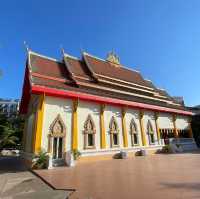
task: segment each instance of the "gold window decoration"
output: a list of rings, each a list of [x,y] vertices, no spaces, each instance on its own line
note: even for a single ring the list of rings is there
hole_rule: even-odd
[[[95,137],[96,131],[95,124],[93,120],[91,115],[89,114],[84,124],[84,132],[83,130],[84,136],[84,148],[87,149],[95,149]]]
[[[148,120],[147,125],[147,135],[148,133],[149,143],[150,145],[155,144],[155,137],[153,127],[150,120]]]
[[[65,146],[66,128],[64,123],[60,115],[59,113],[56,118],[54,120],[50,126],[50,131],[48,135],[48,152],[53,154],[53,159],[56,159],[63,158],[63,155],[65,150]]]
[[[110,132],[110,137],[111,147],[118,147],[119,145],[119,128],[116,120],[114,116],[112,116],[109,126]]]
[[[131,142],[132,146],[134,146],[139,144],[138,131],[137,126],[133,118],[130,123],[130,128]]]

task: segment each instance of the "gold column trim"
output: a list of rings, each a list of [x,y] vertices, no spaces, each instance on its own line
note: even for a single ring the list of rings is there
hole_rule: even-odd
[[[100,105],[100,121],[101,135],[101,147],[102,149],[106,148],[106,140],[105,129],[104,118],[105,104],[101,104],[103,105]]]
[[[146,146],[147,145],[146,140],[145,134],[143,121],[144,113],[145,112],[141,111],[140,110],[139,115],[140,126],[141,132],[142,142],[143,146]]]
[[[176,117],[177,117],[175,113],[173,116],[173,124],[175,133],[175,137],[178,138],[179,137],[178,132],[176,125]]]
[[[34,138],[35,138],[33,141],[34,145],[33,146],[33,152],[36,153],[40,152],[41,150],[42,133],[43,124],[44,114],[45,97],[45,94],[41,95],[40,94],[39,101],[37,109],[37,112],[35,120],[36,128],[35,126],[36,131],[35,129],[35,134]]]
[[[126,122],[125,118],[126,112],[126,108],[122,108],[122,127],[123,137],[123,141],[124,147],[128,147],[127,133]]]
[[[158,121],[159,113],[157,112],[156,111],[154,115],[155,117],[155,121],[157,136],[158,142],[160,145],[160,139],[161,139],[159,125],[158,126]]]
[[[74,100],[73,101],[73,106],[72,121],[73,121],[72,126],[72,150],[77,150],[78,148],[78,117],[77,113],[78,103],[78,99]]]

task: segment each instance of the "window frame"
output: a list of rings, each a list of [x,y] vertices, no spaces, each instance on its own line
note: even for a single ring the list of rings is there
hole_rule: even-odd
[[[156,144],[155,133],[152,125],[150,120],[148,120],[147,125],[147,133],[148,137],[149,145],[155,145]],[[153,143],[151,139],[152,137],[150,136],[154,136],[153,137],[154,142]]]
[[[132,119],[130,123],[130,130],[131,142],[131,146],[135,147],[133,146],[139,146],[139,136],[138,131],[137,124],[136,124],[134,119]],[[135,137],[134,136],[138,137],[137,138],[137,143],[135,143]]]
[[[120,146],[119,133],[119,128],[116,120],[114,116],[113,115],[110,121],[109,128],[110,138],[110,142],[111,148],[118,148]],[[117,144],[118,145],[114,144],[114,135],[118,136],[117,137]],[[113,125],[115,125],[115,128],[113,128]]]
[[[96,149],[96,145],[95,140],[96,129],[94,121],[91,115],[89,113],[86,120],[84,123],[84,128],[83,132],[84,136],[84,149]],[[88,141],[89,135],[92,135],[92,139],[93,145],[91,146],[89,146],[89,142]],[[89,124],[90,122],[92,129],[89,129],[88,123]]]

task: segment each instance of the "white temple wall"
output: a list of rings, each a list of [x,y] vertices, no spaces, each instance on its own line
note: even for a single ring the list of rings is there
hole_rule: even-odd
[[[49,130],[50,126],[59,113],[66,127],[66,137],[65,146],[67,151],[71,150],[72,134],[72,100],[46,96],[45,98],[44,113],[44,118],[42,132],[42,150],[43,148],[46,152],[48,148],[48,138]],[[84,150],[84,137],[83,132],[84,128],[84,124],[89,114],[91,115],[96,127],[95,142],[96,151],[97,150],[101,149],[100,145],[101,139],[100,112],[100,104],[90,102],[82,101],[80,99],[77,110],[78,122],[78,150]],[[106,147],[107,149],[111,148],[110,137],[110,131],[109,126],[112,116],[114,116],[117,122],[119,129],[119,148],[123,148],[123,139],[122,122],[121,107],[106,105],[104,113],[104,120],[106,139]],[[130,130],[130,123],[133,118],[137,126],[139,141],[139,145],[142,146],[141,129],[139,119],[139,110],[135,109],[127,109],[126,113],[125,118],[127,133],[128,144],[128,148],[132,147],[131,141]],[[149,138],[147,132],[147,125],[149,119],[153,128],[155,140],[155,146],[158,142],[155,121],[154,112],[150,111],[145,111],[143,121],[144,128],[147,145],[149,144]],[[174,128],[172,114],[164,113],[160,113],[158,118],[158,122],[159,128]],[[31,152],[32,148],[32,134],[34,114],[33,114],[28,117],[26,144],[26,151]],[[177,116],[176,125],[177,129],[184,129],[188,128],[188,116]]]
[[[112,116],[114,116],[117,122],[119,129],[119,148],[122,148],[123,147],[123,143],[122,126],[121,109],[120,107],[110,106],[111,105],[106,105],[104,113],[104,123],[105,127],[106,141],[106,148],[111,148],[110,135],[110,131],[109,126]]]
[[[189,127],[188,124],[188,119],[190,119],[186,116],[177,116],[176,123],[176,128],[179,129],[187,129]]]
[[[128,109],[125,116],[126,123],[127,135],[128,143],[128,147],[133,147],[131,142],[130,127],[131,120],[134,119],[135,122],[137,126],[138,135],[139,141],[139,145],[142,146],[141,130],[139,118],[139,111],[137,110],[132,109]]]
[[[45,98],[44,113],[44,118],[42,132],[42,150],[43,148],[46,152],[48,149],[48,137],[49,131],[50,126],[59,113],[66,127],[66,137],[65,141],[66,151],[71,150],[71,146],[72,124],[72,100],[68,99],[64,99],[53,97],[46,96]]]
[[[32,146],[33,132],[33,128],[34,130],[33,125],[34,125],[33,121],[34,123],[34,118],[35,114],[33,113],[29,115],[27,121],[26,137],[25,151],[28,152],[32,152]]]
[[[143,121],[145,136],[145,138],[147,142],[147,145],[149,145],[149,139],[147,129],[147,124],[150,119],[150,121],[154,132],[155,144],[155,145],[159,144],[158,141],[155,122],[154,112],[146,111],[145,110],[144,115]]]
[[[93,120],[95,124],[96,129],[95,140],[95,144],[96,150],[100,149],[100,105],[95,103],[87,102],[83,101],[79,101],[78,110],[77,108],[78,120],[78,146],[79,150],[83,150],[84,148],[84,133],[83,135],[84,128],[84,124],[87,119],[87,118],[89,114],[91,115]]]
[[[159,113],[158,122],[159,128],[162,129],[162,128],[164,129],[168,128],[169,129],[173,129],[174,127],[173,121],[173,117],[172,114],[166,113]]]

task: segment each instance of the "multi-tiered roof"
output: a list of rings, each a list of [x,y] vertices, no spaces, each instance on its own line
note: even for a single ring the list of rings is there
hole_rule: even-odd
[[[125,67],[121,65],[118,58],[114,54],[110,54],[107,60],[100,59],[85,52],[82,53],[82,58],[80,59],[71,56],[63,52],[63,59],[60,61],[29,51],[23,90],[21,112],[25,113],[27,109],[27,105],[30,97],[30,93],[44,93],[47,95],[61,97],[79,98],[84,100],[95,101],[101,103],[107,103],[115,105],[127,106],[152,110],[178,113],[183,114],[192,114],[186,110],[184,106],[175,100],[165,91],[155,87],[151,81],[145,80],[139,72]]]

